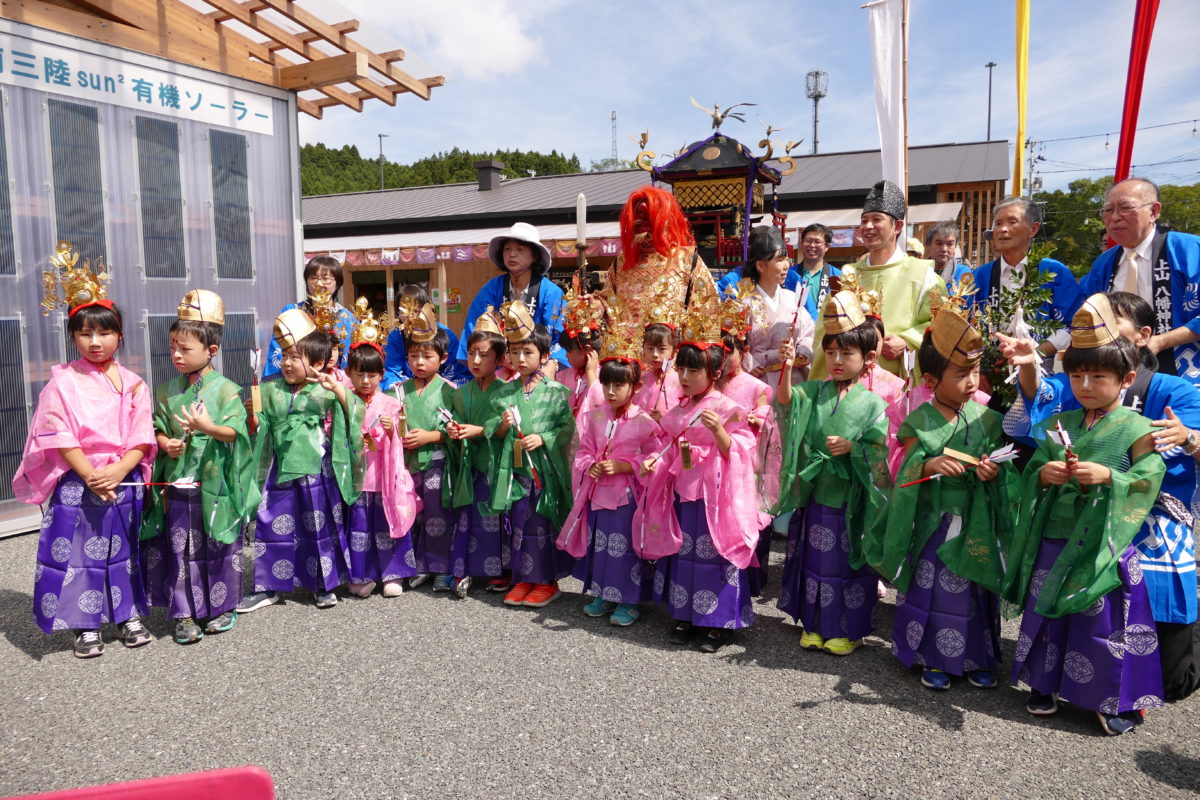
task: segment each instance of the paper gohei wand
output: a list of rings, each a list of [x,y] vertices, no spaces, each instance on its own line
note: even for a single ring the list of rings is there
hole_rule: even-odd
[[[1015,445],[1011,443],[1007,445],[981,457],[976,457],[947,447],[943,447],[943,453],[967,464],[969,469],[976,467],[985,462],[998,464],[1016,459],[1019,455],[1015,448]],[[937,473],[901,485],[896,488],[904,488],[925,482],[939,479],[945,476],[941,473]]]
[[[515,405],[511,405],[508,410],[511,412],[517,440],[522,440],[524,436],[521,426],[521,417],[519,409]],[[523,448],[518,445],[514,445],[514,468],[520,468],[523,466]],[[542,490],[542,484],[536,468],[532,462],[529,465],[535,486],[538,490]]]

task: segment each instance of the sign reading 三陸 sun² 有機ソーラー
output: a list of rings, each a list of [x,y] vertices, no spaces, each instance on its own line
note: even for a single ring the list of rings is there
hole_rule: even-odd
[[[49,92],[80,100],[112,104],[141,111],[271,136],[274,131],[272,98],[215,83],[46,43],[7,33],[0,33],[0,83]]]

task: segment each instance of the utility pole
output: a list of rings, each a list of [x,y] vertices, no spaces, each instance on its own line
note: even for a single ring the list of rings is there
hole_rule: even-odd
[[[813,101],[813,117],[812,154],[818,154],[818,106],[820,99],[827,96],[828,84],[828,73],[813,69],[806,74],[806,96]]]
[[[379,174],[380,190],[384,190],[384,164],[383,143],[383,139],[388,137],[388,134],[380,133],[378,134],[379,140]]]
[[[1033,181],[1034,161],[1034,150],[1036,143],[1034,139],[1027,139],[1027,152],[1026,156],[1027,164],[1027,178],[1025,184],[1025,194],[1032,200],[1033,189],[1032,185]]]
[[[991,141],[992,98],[992,71],[997,64],[994,62],[988,62],[985,66],[988,71],[988,88],[987,133],[986,141]]]

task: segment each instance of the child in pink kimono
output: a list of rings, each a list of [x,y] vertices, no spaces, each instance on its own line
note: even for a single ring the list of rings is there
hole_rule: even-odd
[[[816,326],[805,306],[803,297],[783,287],[791,267],[786,247],[779,229],[772,226],[759,226],[752,229],[749,244],[749,259],[743,271],[745,277],[737,295],[749,310],[748,351],[745,356],[744,368],[756,377],[777,385],[780,370],[779,347],[785,341],[792,342],[797,355],[791,377],[795,383],[807,378]]]
[[[636,511],[633,527],[633,549],[642,558],[657,559],[653,594],[665,604],[675,623],[669,638],[673,643],[688,644],[695,629],[702,631],[701,651],[715,653],[732,640],[734,630],[754,624],[748,569],[754,562],[759,526],[754,479],[754,434],[745,421],[745,411],[715,388],[727,354],[719,341],[685,342],[679,351],[677,364],[683,400],[660,421],[669,446],[642,463],[641,471],[647,482],[645,498]]]
[[[653,323],[646,326],[644,331],[641,362],[646,368],[642,377],[642,387],[635,392],[633,402],[656,420],[660,420],[664,414],[679,403],[680,390],[678,377],[671,364],[677,348],[676,328],[673,324]]]
[[[574,504],[558,538],[558,546],[577,560],[573,575],[583,583],[585,592],[593,598],[582,610],[589,617],[610,616],[612,626],[629,626],[641,615],[639,604],[650,599],[654,569],[631,548],[632,521],[642,493],[637,471],[640,464],[660,447],[660,430],[658,424],[633,402],[633,396],[641,381],[641,365],[635,358],[615,357],[603,359],[597,383],[603,387],[605,404],[590,410],[580,419],[579,446],[575,456],[573,474]]]
[[[360,597],[367,597],[381,580],[384,597],[398,597],[403,591],[403,579],[415,576],[417,571],[412,537],[408,535],[419,509],[420,500],[415,493],[412,478],[405,465],[403,442],[397,432],[397,420],[404,406],[398,398],[379,391],[385,368],[383,352],[376,341],[357,341],[350,348],[346,372],[355,393],[366,405],[362,428],[364,466],[363,491],[348,509],[349,591]],[[353,332],[356,338],[361,326]]]
[[[598,368],[599,331],[591,329],[575,330],[567,328],[559,337],[559,343],[563,348],[570,366],[565,369],[559,369],[554,378],[572,391],[567,400],[572,413],[578,422],[589,411],[605,402],[602,388],[597,376]]]
[[[727,313],[723,318],[722,340],[726,350],[725,366],[717,385],[718,390],[746,411],[746,421],[756,436],[756,441],[778,435],[774,425],[774,416],[771,404],[775,395],[775,389],[742,369],[747,348],[746,327],[734,324],[735,330],[731,330],[723,324],[734,320]],[[772,517],[764,512],[759,512],[760,533],[756,555],[756,564],[749,569],[751,590],[754,596],[760,596],[767,583],[767,572],[772,536]],[[755,453],[755,475],[762,475],[764,467]],[[767,373],[775,377],[779,373]]]
[[[33,598],[35,620],[46,634],[59,630],[75,630],[74,655],[83,659],[102,655],[104,647],[100,630],[105,623],[118,624],[119,638],[127,648],[148,644],[152,637],[138,617],[148,611],[140,567],[139,536],[144,490],[157,448],[152,419],[154,398],[142,379],[116,362],[115,356],[124,335],[121,311],[106,299],[72,307],[67,329],[81,358],[52,368],[51,379],[41,391],[21,461],[11,484],[17,500],[45,506],[38,547]]]

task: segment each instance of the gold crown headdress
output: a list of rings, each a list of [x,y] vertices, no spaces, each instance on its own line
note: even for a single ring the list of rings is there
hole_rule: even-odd
[[[971,305],[970,299],[976,290],[972,276],[968,273],[950,287],[950,295],[935,294],[931,301],[931,318],[930,331],[932,344],[938,353],[956,366],[972,367],[983,358],[984,341],[979,329],[980,307]]]
[[[847,291],[852,292],[857,296],[859,304],[864,315],[882,318],[882,298],[877,290],[864,290],[858,279],[857,271],[852,265],[848,265],[843,268],[839,281],[838,291]]]
[[[1110,344],[1119,339],[1118,320],[1109,300],[1103,293],[1092,295],[1085,300],[1073,317],[1069,328],[1071,339],[1071,348],[1090,349]]]
[[[604,311],[603,305],[598,297],[590,294],[578,295],[573,286],[566,294],[564,298],[563,326],[566,333],[573,338],[584,332],[599,330]]]
[[[533,318],[527,306],[521,300],[505,302],[500,309],[503,333],[508,342],[512,344],[528,340],[532,335],[535,325]]]
[[[675,294],[668,278],[664,276],[656,280],[651,287],[643,318],[643,325],[647,327],[654,324],[663,324],[675,331],[680,325],[684,312],[675,306],[674,301]]]
[[[43,315],[47,315],[60,303],[68,306],[68,316],[72,316],[82,307],[99,304],[112,309],[112,301],[107,299],[106,287],[110,280],[103,258],[98,259],[95,265],[99,272],[95,272],[91,263],[85,258],[82,266],[78,266],[79,254],[73,250],[69,241],[59,241],[49,261],[53,269],[43,271],[44,297],[42,301]],[[58,297],[60,288],[62,297]]]
[[[847,290],[841,290],[827,298],[823,311],[822,321],[825,334],[833,335],[848,332],[858,327],[866,322],[866,316],[858,297],[855,292]]]
[[[355,303],[354,312],[355,323],[351,337],[351,349],[364,345],[373,347],[382,355],[391,329],[395,326],[393,318],[386,313],[378,318],[374,317],[374,312],[370,309],[369,302],[366,297],[359,297]]]
[[[439,329],[436,318],[436,313],[434,307],[431,303],[427,303],[419,309],[409,315],[404,324],[404,328],[408,339],[415,344],[423,344],[432,341],[436,336]]]
[[[751,307],[746,301],[747,297],[753,293],[755,285],[751,279],[743,278],[736,286],[734,293],[720,305],[720,326],[722,332],[728,332],[740,339],[745,338],[751,327]]]
[[[213,291],[201,289],[188,290],[177,306],[177,319],[183,320],[213,323],[219,325],[224,325],[224,304],[222,298]]]
[[[599,354],[601,362],[612,360],[616,360],[628,363],[636,362],[641,365],[642,344],[644,333],[644,329],[635,323],[627,322],[619,322],[606,328],[601,339]]]
[[[489,305],[483,314],[476,319],[474,327],[474,332],[488,332],[503,335],[503,321],[500,315],[493,306]]]
[[[684,314],[681,329],[682,343],[703,346],[722,343],[720,303],[712,282],[703,282],[694,287],[690,303]]]
[[[309,299],[310,315],[315,326],[324,333],[333,334],[338,320],[337,311],[330,292],[319,291],[310,295]]]
[[[310,316],[300,308],[294,308],[285,311],[275,318],[273,329],[274,340],[282,350],[286,350],[318,330]]]

